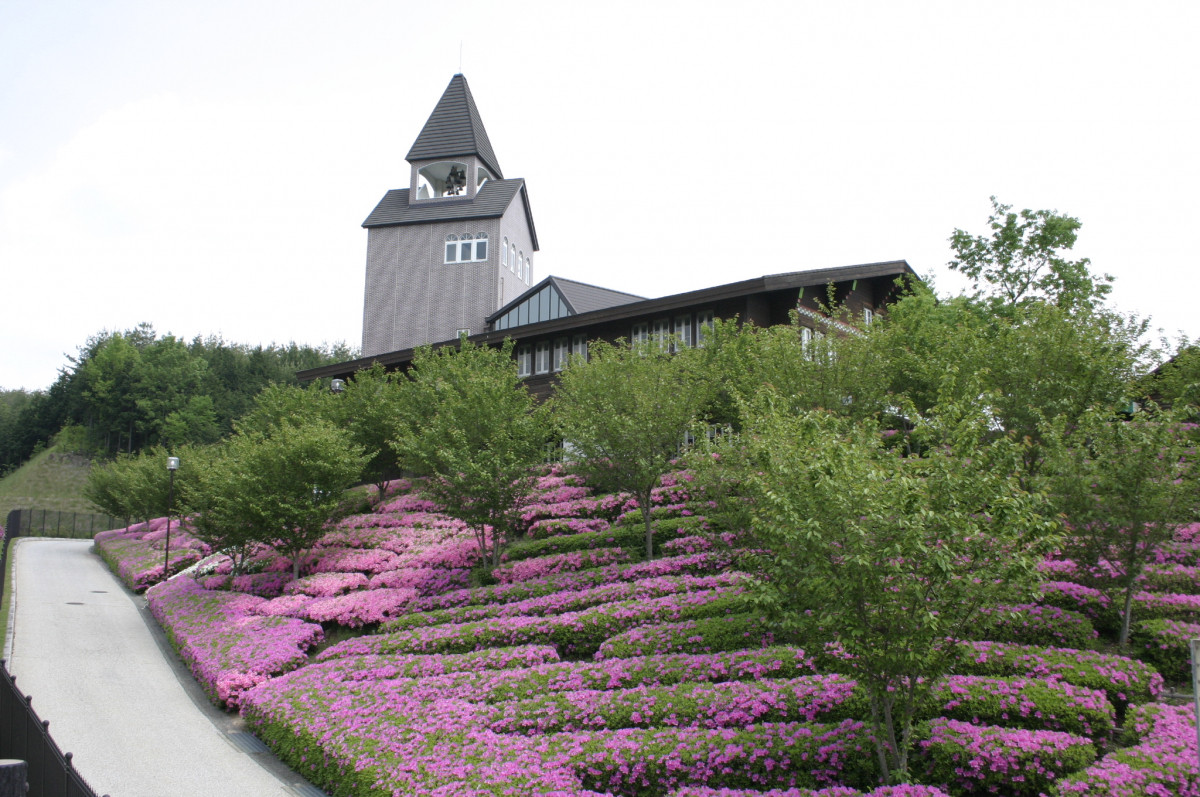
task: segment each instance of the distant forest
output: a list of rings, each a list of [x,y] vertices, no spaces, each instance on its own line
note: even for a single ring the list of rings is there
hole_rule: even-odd
[[[148,446],[216,442],[232,432],[233,422],[252,406],[255,396],[269,384],[296,384],[296,372],[356,357],[356,352],[343,344],[315,347],[292,342],[285,345],[251,346],[226,342],[219,337],[197,337],[189,342],[168,335],[160,337],[149,323],[124,332],[102,332],[88,339],[46,391],[0,390],[0,475],[12,471],[54,440],[70,450],[95,457],[109,457],[121,452],[135,453]]]

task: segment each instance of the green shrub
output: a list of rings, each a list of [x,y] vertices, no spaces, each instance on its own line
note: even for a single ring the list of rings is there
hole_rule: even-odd
[[[602,548],[621,547],[634,552],[640,551],[644,543],[644,530],[625,526],[615,526],[606,531],[578,533],[570,535],[518,541],[505,548],[504,560],[509,563],[543,556]]]
[[[754,612],[673,623],[641,626],[627,630],[604,641],[597,652],[601,658],[624,658],[669,653],[688,653],[693,654],[764,648],[775,643],[775,634],[769,622]]]
[[[607,638],[633,627],[662,621],[719,616],[744,611],[748,600],[741,594],[710,595],[704,591],[656,599],[615,602],[582,611],[547,617],[499,618],[471,623],[439,625],[387,634],[378,640],[375,653],[463,653],[484,648],[534,644],[555,645],[560,653],[580,657],[593,655]],[[389,631],[386,623],[382,630]]]
[[[1191,676],[1189,639],[1200,638],[1200,625],[1171,619],[1154,619],[1135,623],[1130,636],[1130,647],[1136,657],[1154,666],[1170,680],[1185,680]]]

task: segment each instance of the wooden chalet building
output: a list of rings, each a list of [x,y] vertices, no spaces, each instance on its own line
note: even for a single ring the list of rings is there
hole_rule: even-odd
[[[519,370],[536,396],[547,397],[570,352],[585,354],[588,341],[642,340],[673,335],[690,345],[703,345],[703,330],[719,317],[763,326],[785,324],[794,309],[813,331],[822,328],[819,306],[830,295],[862,325],[894,297],[899,283],[917,277],[904,260],[778,274],[652,299],[553,276],[533,282],[533,255],[539,248],[524,180],[504,178],[464,76],[455,74],[408,154],[410,180],[408,188],[388,191],[362,225],[369,231],[361,359],[300,372],[301,380],[347,378],[377,362],[390,369],[405,369],[420,345],[455,345],[463,337],[478,345],[500,345],[507,337],[514,340]]]

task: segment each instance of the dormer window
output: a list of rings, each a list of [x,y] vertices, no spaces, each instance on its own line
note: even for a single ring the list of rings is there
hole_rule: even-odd
[[[474,234],[465,233],[447,235],[445,241],[445,263],[478,262],[487,260],[487,252],[488,237],[487,233],[481,232]]]
[[[418,185],[416,199],[423,199],[465,196],[468,178],[468,165],[463,162],[443,161],[423,167],[418,171]]]

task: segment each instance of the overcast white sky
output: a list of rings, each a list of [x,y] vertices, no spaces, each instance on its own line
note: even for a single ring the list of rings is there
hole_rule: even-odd
[[[388,189],[407,186],[406,153],[454,72],[465,73],[505,176],[526,178],[541,246],[534,278],[550,273],[653,297],[772,273],[903,258],[946,293],[954,290],[947,239],[955,226],[983,234],[992,193],[1013,206],[1067,211],[1085,223],[1075,252],[1116,277],[1115,303],[1171,332],[1199,335],[1195,233],[1200,211],[1199,3],[1193,2],[698,2],[415,2],[0,0],[0,388],[44,389],[88,336],[144,322],[181,337],[216,334],[237,343],[361,341],[366,233],[359,225]]]

